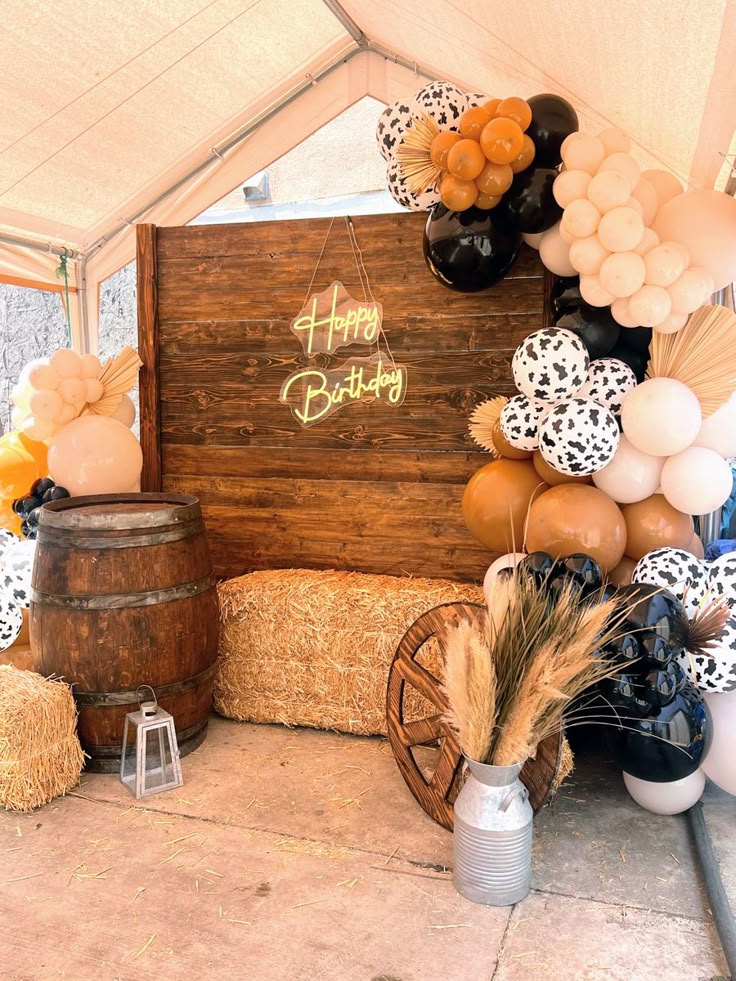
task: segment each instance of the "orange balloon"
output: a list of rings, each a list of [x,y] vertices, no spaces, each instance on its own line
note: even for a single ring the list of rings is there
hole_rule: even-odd
[[[519,173],[528,168],[533,161],[536,153],[536,148],[531,138],[527,134],[523,134],[523,144],[522,149],[515,159],[510,162],[510,166],[514,174]]]
[[[487,162],[478,142],[472,139],[460,139],[449,151],[447,155],[447,169],[451,175],[466,181],[472,181],[479,177]]]
[[[434,139],[430,147],[430,157],[435,166],[442,170],[447,170],[447,157],[450,150],[454,145],[462,139],[461,135],[457,132],[453,131],[440,132]]]
[[[497,206],[502,200],[502,196],[488,195],[481,192],[476,200],[476,206],[483,210],[491,210]]]
[[[517,448],[509,444],[502,432],[498,422],[493,428],[491,437],[493,445],[500,456],[508,459],[523,460],[531,459],[532,455],[532,451],[522,450]]]
[[[485,107],[490,113],[492,118],[494,115],[495,117],[498,107],[503,100],[497,98],[493,98],[482,104],[484,109]]]
[[[659,547],[689,548],[694,534],[694,525],[692,517],[673,508],[662,494],[655,494],[639,502],[623,506],[622,510],[627,529],[628,538],[626,552],[629,557],[637,561],[650,551]]]
[[[471,535],[493,552],[502,553],[520,550],[523,544],[525,526],[532,501],[548,489],[541,481],[530,462],[502,459],[488,464],[471,477],[464,492],[462,504],[464,518]]]
[[[533,464],[537,472],[542,480],[551,486],[555,486],[568,483],[573,483],[592,484],[592,476],[581,476],[564,474],[556,470],[549,464],[544,459],[538,450],[533,452]]]
[[[466,210],[474,204],[479,194],[475,182],[462,180],[448,173],[442,180],[440,186],[440,197],[442,202],[449,210],[459,212]]]
[[[526,130],[530,124],[532,119],[532,112],[531,108],[526,101],[518,97],[510,97],[501,101],[497,107],[495,112],[495,116],[509,118],[516,122],[522,131]]]
[[[509,165],[500,165],[487,161],[479,145],[475,144],[478,148],[482,156],[484,165],[475,180],[481,193],[492,196],[501,196],[509,189],[513,180],[513,171]]]
[[[518,124],[511,119],[500,117],[495,117],[483,129],[480,136],[480,145],[486,157],[492,162],[498,164],[509,164],[521,153],[524,146],[524,135]]]
[[[12,499],[25,495],[39,475],[39,466],[35,459],[24,450],[18,451],[3,444],[0,448],[0,497]]]
[[[4,528],[18,536],[21,536],[21,520],[12,510],[12,499],[0,499],[0,528]]]
[[[48,473],[48,459],[47,461],[48,448],[47,444],[41,441],[32,440],[22,432],[17,433],[20,442],[27,453],[28,453],[36,460],[39,470],[39,476],[46,476]]]
[[[700,559],[704,559],[704,547],[699,537],[694,534],[690,544],[684,549]]]
[[[486,125],[492,120],[492,114],[489,109],[484,106],[479,106],[468,109],[460,116],[459,129],[463,137],[479,140],[481,133]]]
[[[527,551],[547,551],[555,557],[562,557],[581,552],[593,556],[605,574],[617,566],[623,557],[627,538],[625,521],[617,505],[604,493],[595,487],[579,484],[563,484],[552,488],[531,505],[526,539]]]
[[[617,566],[609,572],[608,577],[609,581],[619,587],[631,584],[632,579],[632,575],[637,563],[632,559],[625,555]]]

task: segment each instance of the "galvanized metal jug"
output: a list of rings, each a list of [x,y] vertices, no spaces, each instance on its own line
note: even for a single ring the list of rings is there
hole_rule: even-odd
[[[460,894],[471,901],[488,906],[504,906],[519,902],[529,893],[531,881],[533,811],[528,799],[528,792],[519,777],[523,764],[496,766],[465,759],[470,772],[454,804],[453,883]]]

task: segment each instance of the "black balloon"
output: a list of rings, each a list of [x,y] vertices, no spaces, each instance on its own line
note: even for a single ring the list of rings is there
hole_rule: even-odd
[[[535,163],[543,166],[556,167],[561,161],[560,148],[565,138],[579,129],[578,117],[574,108],[568,101],[556,95],[545,93],[531,97],[527,100],[532,112],[532,120],[526,131],[535,144]]]
[[[626,626],[634,630],[646,630],[659,636],[669,647],[672,653],[677,653],[683,650],[688,640],[689,621],[683,604],[670,592],[649,584],[633,584],[620,589],[619,594],[625,601],[627,607]],[[654,654],[649,654],[652,659],[656,659]]]
[[[442,205],[438,205],[430,211],[425,229],[423,245],[425,259],[431,272],[442,285],[461,292],[476,292],[488,288],[503,277],[515,260],[520,246],[520,234],[512,230],[499,227],[493,216],[493,212],[483,211],[474,207],[462,212],[452,212]]]
[[[610,352],[608,356],[619,359],[633,369],[639,383],[644,381],[645,375],[649,360],[649,352],[644,353],[626,346],[624,342],[620,339]],[[621,333],[626,333],[626,328]]]
[[[672,649],[669,643],[657,631],[646,631],[638,632],[638,638],[639,644],[642,650],[643,664],[643,669],[660,666],[669,662],[673,655]]]
[[[30,491],[30,495],[41,497],[46,491],[54,486],[54,481],[48,477],[44,477],[36,480],[32,485]]]
[[[600,567],[592,557],[582,553],[575,553],[557,562],[550,583],[550,589],[555,590],[560,588],[566,583],[573,583],[584,596],[599,592],[603,584],[603,578]]]
[[[637,327],[633,328],[622,328],[620,338],[623,345],[631,350],[635,351],[648,355],[652,334],[652,328],[648,327]]]
[[[533,576],[536,582],[539,586],[549,581],[556,563],[551,555],[542,551],[537,551],[529,554],[522,560],[522,568]]]
[[[579,277],[561,277],[554,280],[550,295],[550,303],[553,322],[569,311],[579,308],[583,303],[579,288]]]
[[[671,661],[663,667],[649,671],[644,677],[644,698],[651,706],[660,707],[667,705],[682,687],[682,672],[676,661]]]
[[[619,724],[628,725],[630,715],[640,718],[648,716],[651,711],[651,706],[645,699],[645,687],[639,675],[635,672],[624,672],[611,679],[605,679],[602,684],[602,689],[610,704],[618,717]]]
[[[571,308],[556,319],[553,324],[557,327],[566,329],[576,334],[583,342],[588,350],[591,360],[608,356],[617,343],[621,329],[611,315],[609,308],[594,308],[583,302],[576,308]]]
[[[628,665],[627,671],[636,671],[642,656],[642,651],[636,634],[623,634],[610,641],[604,649],[605,656],[619,664],[623,664]]]
[[[555,169],[541,166],[531,166],[515,176],[511,186],[495,210],[497,223],[521,233],[536,234],[551,228],[561,217],[562,209],[555,200],[553,193],[553,185],[558,173]]]
[[[64,499],[71,496],[69,492],[66,488],[59,486],[55,486],[48,489],[44,494],[42,499],[44,503]]]

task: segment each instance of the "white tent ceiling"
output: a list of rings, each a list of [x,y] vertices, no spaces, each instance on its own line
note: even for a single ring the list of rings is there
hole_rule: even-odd
[[[69,264],[79,290],[76,344],[95,347],[97,285],[134,255],[133,223],[142,220],[171,225],[187,222],[249,175],[273,161],[367,93],[386,102],[413,93],[428,76],[452,79],[468,90],[504,95],[554,91],[571,99],[587,132],[616,123],[631,135],[642,163],[671,170],[691,186],[711,186],[728,175],[736,120],[736,0],[511,0],[263,0],[129,0],[124,4],[83,0],[61,5],[50,0],[5,0],[0,41],[0,279],[55,285],[56,251],[70,249],[76,260]]]

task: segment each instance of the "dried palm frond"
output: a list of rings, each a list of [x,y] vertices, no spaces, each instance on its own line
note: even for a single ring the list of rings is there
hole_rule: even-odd
[[[499,422],[501,411],[509,400],[503,396],[494,397],[477,405],[470,417],[469,434],[475,442],[490,453],[494,459],[499,458],[500,454],[493,441],[493,433]]]
[[[143,363],[136,352],[130,347],[125,347],[116,357],[109,360],[102,366],[98,379],[103,384],[103,394],[99,400],[87,406],[90,413],[104,415],[112,415],[120,404],[123,395],[127,394],[135,385],[137,381],[138,372]]]
[[[411,124],[405,131],[396,153],[400,169],[411,192],[417,194],[435,186],[442,171],[432,161],[430,153],[431,144],[440,131],[439,127],[430,116],[423,114],[413,118]]]
[[[725,597],[720,597],[700,607],[696,612],[689,625],[686,647],[689,653],[696,655],[710,656],[709,650],[717,646],[722,633],[730,617],[730,609],[728,601]]]
[[[446,716],[449,725],[456,731],[463,753],[471,759],[485,760],[490,751],[496,710],[495,702],[496,686],[494,666],[484,630],[476,624],[465,620],[449,630],[446,637],[445,670],[443,689],[449,706]]]
[[[704,417],[709,416],[730,398],[736,379],[736,314],[722,306],[703,306],[694,312],[681,330],[671,334],[664,334],[654,331],[650,347],[651,355],[647,374],[649,378],[662,377],[674,378],[688,386],[699,399]]]

